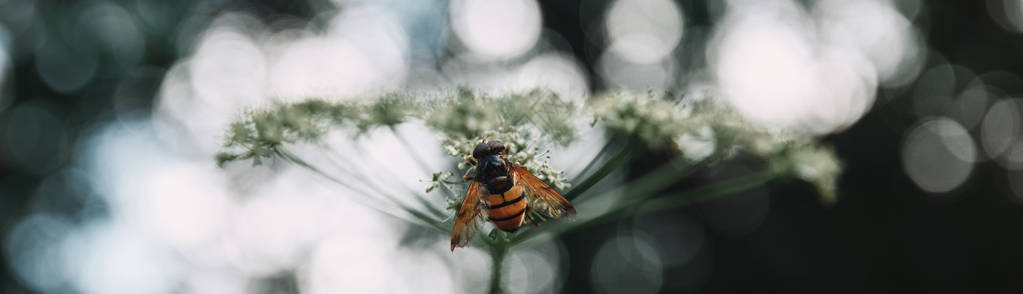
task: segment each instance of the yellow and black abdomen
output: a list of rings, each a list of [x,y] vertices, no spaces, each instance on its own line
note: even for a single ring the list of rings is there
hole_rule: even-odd
[[[496,227],[504,231],[513,232],[517,230],[522,224],[525,214],[527,208],[524,190],[518,185],[514,185],[511,189],[499,194],[491,194],[484,197],[484,207],[487,211],[488,220],[494,223]]]

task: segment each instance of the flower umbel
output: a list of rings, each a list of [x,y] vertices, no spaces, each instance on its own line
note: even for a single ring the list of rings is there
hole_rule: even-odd
[[[818,145],[813,137],[781,129],[771,128],[749,122],[733,109],[715,100],[685,100],[673,101],[666,97],[651,93],[641,94],[631,94],[623,92],[615,92],[596,97],[592,109],[597,120],[603,123],[612,131],[628,135],[653,148],[677,148],[685,159],[694,162],[715,162],[728,159],[743,152],[765,159],[775,171],[791,173],[801,179],[812,183],[818,188],[822,202],[830,204],[836,200],[835,182],[841,170],[841,164],[831,149]]]
[[[462,88],[450,92],[417,97],[411,94],[393,93],[359,102],[334,102],[316,98],[294,103],[277,103],[263,109],[248,111],[228,127],[224,151],[216,156],[219,165],[238,160],[250,160],[257,165],[270,158],[291,162],[343,186],[347,181],[287,150],[288,145],[302,143],[320,143],[330,131],[342,131],[354,142],[373,129],[386,128],[398,135],[397,126],[405,124],[418,124],[432,130],[439,139],[441,149],[451,157],[449,170],[430,171],[425,189],[397,195],[387,194],[381,189],[359,193],[392,207],[375,207],[381,212],[415,225],[433,228],[442,235],[451,233],[451,221],[462,204],[465,182],[455,176],[474,172],[464,160],[483,139],[502,141],[506,148],[505,155],[512,164],[526,167],[530,172],[560,191],[576,206],[579,213],[573,222],[553,222],[537,228],[526,228],[500,239],[476,238],[476,244],[488,250],[497,264],[493,268],[496,274],[508,250],[596,223],[611,221],[633,214],[709,201],[757,187],[777,178],[796,178],[812,183],[818,190],[824,203],[833,203],[837,198],[836,180],[842,168],[832,149],[820,145],[814,137],[749,122],[731,108],[715,100],[674,99],[653,93],[610,92],[593,97],[584,106],[567,102],[554,92],[542,90],[504,95],[491,95]],[[682,193],[668,193],[663,190],[697,168],[712,167],[716,163],[733,158],[736,154],[747,154],[761,159],[768,165],[765,170],[747,177],[723,181]],[[549,146],[572,146],[579,136],[579,121],[591,121],[590,127],[606,130],[611,139],[579,174],[568,175],[551,165]],[[676,158],[627,182],[614,185],[608,191],[595,191],[591,189],[629,159],[633,152],[650,149],[676,150]],[[542,201],[530,201],[531,212],[544,210]],[[416,200],[422,208],[407,205],[405,199]],[[543,215],[534,215],[536,219],[543,220]],[[440,192],[443,197],[429,197]],[[403,140],[408,149],[414,146]]]

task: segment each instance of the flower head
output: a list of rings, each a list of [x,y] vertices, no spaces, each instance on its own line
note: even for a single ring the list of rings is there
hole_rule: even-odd
[[[750,122],[727,105],[712,99],[674,99],[654,93],[611,92],[594,97],[584,106],[565,101],[552,91],[540,90],[503,95],[493,95],[462,88],[453,91],[428,96],[399,93],[386,94],[365,102],[337,102],[315,99],[294,103],[277,103],[267,108],[248,111],[228,128],[224,151],[216,156],[219,164],[237,160],[253,160],[257,165],[263,159],[277,157],[296,161],[280,151],[281,146],[299,142],[316,142],[332,129],[348,130],[354,140],[373,128],[394,126],[407,122],[422,123],[439,134],[443,150],[457,162],[457,172],[471,172],[472,167],[463,161],[483,139],[502,141],[507,148],[505,152],[509,161],[526,168],[540,179],[561,190],[571,187],[564,172],[551,166],[545,146],[573,144],[579,132],[577,122],[588,119],[594,122],[590,127],[601,127],[652,148],[674,148],[689,162],[712,163],[730,158],[736,154],[747,153],[764,159],[778,175],[795,177],[814,183],[825,202],[835,201],[835,183],[842,166],[830,149],[818,145],[812,136],[768,127]],[[459,182],[448,179],[455,173],[451,171],[438,171],[429,182],[428,193],[440,188],[448,192],[449,207],[456,207],[460,199],[447,186]]]

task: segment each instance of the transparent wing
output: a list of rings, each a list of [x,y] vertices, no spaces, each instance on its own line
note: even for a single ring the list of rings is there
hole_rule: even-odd
[[[452,251],[457,247],[465,247],[478,230],[479,226],[479,220],[481,215],[480,198],[484,193],[482,185],[478,182],[474,180],[470,184],[467,190],[466,195],[461,205],[452,231],[451,244],[450,248]]]
[[[514,166],[513,170],[516,175],[517,181],[521,182],[522,186],[526,188],[527,192],[532,199],[530,203],[538,202],[547,207],[534,207],[534,209],[542,209],[548,216],[556,217],[575,214],[575,210],[572,204],[560,194],[547,184],[532,174],[523,166]]]

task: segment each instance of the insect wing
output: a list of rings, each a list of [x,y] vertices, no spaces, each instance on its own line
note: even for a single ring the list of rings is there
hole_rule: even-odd
[[[476,181],[471,181],[466,193],[465,197],[458,212],[452,232],[451,243],[450,249],[453,251],[455,247],[465,247],[478,230],[479,224],[479,218],[481,214],[480,199],[483,193],[483,187]]]
[[[525,187],[528,193],[533,199],[537,199],[543,202],[547,206],[544,212],[551,216],[555,217],[575,214],[575,210],[572,204],[566,199],[546,183],[541,180],[529,172],[527,168],[523,166],[514,166],[512,170],[516,175],[517,181]]]

